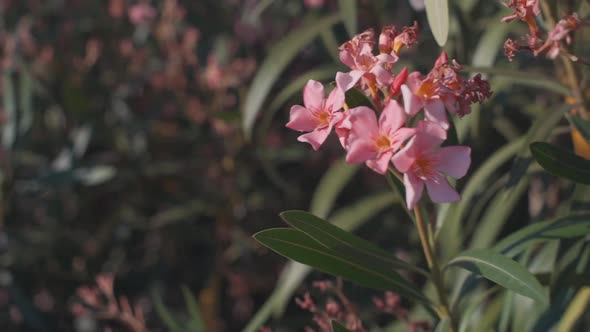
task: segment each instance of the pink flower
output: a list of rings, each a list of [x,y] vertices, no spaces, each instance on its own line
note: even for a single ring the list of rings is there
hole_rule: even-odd
[[[377,56],[373,55],[374,37],[374,31],[369,29],[340,46],[339,51],[340,60],[352,70],[347,73],[338,72],[336,75],[336,81],[338,86],[344,93],[353,87],[363,78],[370,84],[378,84],[385,86],[391,83],[392,77],[391,73],[386,69],[392,66],[398,59],[390,54],[381,54]]]
[[[366,162],[367,166],[376,172],[382,174],[386,173],[388,168],[389,163],[392,157],[406,140],[416,133],[414,128],[404,128],[405,121],[406,117],[402,108],[397,101],[391,100],[387,105],[381,114],[378,122],[374,111],[367,107],[362,106],[349,110],[349,119],[351,126],[348,138],[348,153],[345,160],[350,163],[355,163]]]
[[[409,209],[413,208],[421,197],[425,186],[432,201],[438,203],[452,202],[460,200],[460,196],[457,192],[449,183],[446,177],[447,175],[458,179],[465,175],[470,165],[470,147],[458,146],[438,147],[446,138],[446,133],[442,128],[435,124],[427,122],[420,122],[415,135],[406,146],[393,156],[392,160],[397,170],[404,174],[404,183],[406,191],[406,202]]]
[[[539,0],[509,0],[509,3],[501,3],[506,7],[514,9],[514,12],[510,15],[502,18],[501,21],[502,23],[506,23],[516,19],[520,20],[527,23],[531,32],[532,36],[538,36],[539,32],[535,21],[535,17],[539,15],[541,12],[539,4]]]
[[[559,55],[561,47],[561,42],[564,38],[567,44],[571,44],[571,37],[569,33],[577,29],[581,26],[581,22],[577,13],[572,14],[574,15],[569,15],[559,21],[552,30],[548,32],[547,38],[544,44],[539,48],[534,51],[534,55],[536,56],[545,51],[547,51],[547,58],[554,59]]]
[[[146,23],[150,21],[155,18],[156,14],[156,10],[150,5],[146,3],[141,3],[135,5],[129,9],[128,14],[131,22],[136,25]]]
[[[424,109],[425,120],[436,123],[445,129],[449,129],[449,124],[445,110],[445,106],[441,97],[437,92],[435,84],[430,80],[424,78],[422,74],[418,72],[414,72],[408,75],[407,84],[401,85],[401,91],[403,96],[405,111],[410,115],[415,115],[422,109]]]
[[[339,110],[344,106],[344,95],[342,91],[336,88],[332,90],[327,99],[324,99],[324,88],[321,83],[313,80],[309,80],[304,89],[303,94],[304,106],[296,105],[291,107],[290,114],[290,120],[286,126],[291,129],[309,133],[298,136],[298,141],[309,143],[315,151],[323,144],[333,127],[341,121],[343,114]]]

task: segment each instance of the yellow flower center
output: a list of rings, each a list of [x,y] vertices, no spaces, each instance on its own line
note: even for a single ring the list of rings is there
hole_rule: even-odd
[[[381,135],[376,139],[375,144],[378,150],[381,151],[387,150],[391,147],[391,143],[390,139],[386,136],[385,135]]]

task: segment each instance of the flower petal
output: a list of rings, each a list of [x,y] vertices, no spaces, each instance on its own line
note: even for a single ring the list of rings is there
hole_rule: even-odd
[[[435,100],[425,104],[424,108],[425,110],[425,119],[428,121],[433,122],[439,125],[446,130],[450,127],[443,102],[440,100]]]
[[[387,86],[391,84],[393,80],[393,76],[390,71],[389,71],[384,68],[379,64],[377,64],[373,66],[373,68],[369,71],[373,74],[374,74],[378,83],[383,86]]]
[[[438,170],[456,179],[462,178],[467,172],[469,168],[471,160],[470,156],[471,148],[466,146],[450,146],[448,147],[443,147],[435,152],[435,157],[438,161],[436,166]]]
[[[375,158],[377,153],[374,146],[373,142],[367,139],[355,138],[349,135],[348,140],[348,152],[346,156],[346,161],[349,163],[360,163]]]
[[[347,73],[337,72],[335,80],[339,89],[343,92],[345,92],[354,87],[356,83],[360,80],[364,73],[363,71],[357,70],[353,70]]]
[[[389,164],[390,164],[393,153],[393,151],[388,151],[383,153],[375,159],[367,160],[366,165],[374,171],[380,174],[384,174],[387,172]]]
[[[349,110],[349,119],[351,126],[351,135],[363,138],[368,138],[377,136],[379,132],[376,115],[374,111],[368,107],[364,106],[360,106]]]
[[[309,110],[302,106],[298,105],[291,106],[290,115],[290,121],[286,125],[288,128],[299,131],[311,131],[315,129],[317,125],[317,119]]]
[[[403,97],[405,108],[406,113],[410,115],[414,115],[418,113],[422,108],[424,106],[422,102],[410,89],[406,84],[401,86],[401,90]]]
[[[399,103],[395,100],[391,100],[386,106],[382,112],[379,119],[379,127],[381,132],[390,135],[405,124],[406,117],[403,109]]]
[[[340,110],[343,106],[345,101],[345,97],[344,93],[341,89],[335,88],[329,93],[326,103],[326,108],[331,112],[329,113],[333,113]]]
[[[324,86],[320,82],[313,80],[309,80],[304,88],[303,93],[303,97],[305,108],[311,111],[316,111],[321,110],[324,99]]]
[[[416,204],[420,199],[422,195],[424,187],[424,182],[418,178],[407,172],[404,176],[404,184],[406,192],[406,201],[408,209],[413,209]]]
[[[442,203],[455,202],[460,200],[460,196],[456,190],[452,187],[446,178],[441,173],[437,178],[426,181],[426,185],[428,193],[432,201],[436,203]]]
[[[394,165],[399,172],[405,173],[409,171],[414,164],[416,159],[415,155],[414,146],[416,138],[417,137],[413,137],[408,144],[392,157],[392,161]]]
[[[332,128],[328,126],[329,127],[319,128],[309,133],[298,136],[298,141],[308,143],[313,147],[313,149],[317,151],[324,142],[328,136]]]

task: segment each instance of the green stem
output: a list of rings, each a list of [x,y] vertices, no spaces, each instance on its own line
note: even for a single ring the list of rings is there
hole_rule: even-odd
[[[429,238],[426,224],[419,206],[414,207],[415,221],[423,251],[431,274],[431,278],[436,289],[440,303],[439,313],[441,319],[449,318],[451,322],[451,331],[457,331],[457,325],[451,312],[445,289],[443,277],[442,273],[437,260],[433,253],[433,248]]]

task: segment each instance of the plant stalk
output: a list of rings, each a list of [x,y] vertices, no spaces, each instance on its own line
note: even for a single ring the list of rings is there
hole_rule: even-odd
[[[439,313],[441,319],[449,318],[451,322],[451,331],[457,331],[457,325],[450,308],[444,284],[443,276],[439,266],[438,261],[433,253],[433,246],[429,239],[424,218],[423,217],[420,209],[417,205],[414,209],[416,227],[417,227],[423,251],[431,274],[431,278],[436,289],[440,303]]]

